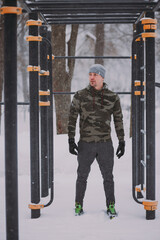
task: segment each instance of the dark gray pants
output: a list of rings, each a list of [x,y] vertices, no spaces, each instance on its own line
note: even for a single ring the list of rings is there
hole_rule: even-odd
[[[86,189],[87,183],[87,179],[90,171],[91,165],[96,157],[103,179],[104,188],[106,199],[107,208],[110,202],[115,202],[114,191],[114,184],[112,170],[113,172],[114,158],[114,151],[111,139],[106,142],[102,142],[96,143],[93,142],[89,143],[83,141],[79,141],[78,146],[78,167],[77,171],[76,192],[76,197],[75,201],[80,203],[83,207],[83,201]]]

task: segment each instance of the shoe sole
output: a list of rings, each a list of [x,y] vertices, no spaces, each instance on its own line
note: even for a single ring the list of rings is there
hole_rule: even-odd
[[[79,213],[75,213],[75,216],[80,216],[84,214],[84,212],[83,211]]]
[[[117,212],[116,214],[107,213],[107,215],[108,215],[110,219],[112,219],[116,217],[118,217],[118,216]]]

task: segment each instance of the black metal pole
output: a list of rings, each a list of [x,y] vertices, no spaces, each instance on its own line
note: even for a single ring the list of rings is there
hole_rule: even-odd
[[[140,143],[139,152],[140,160],[139,164],[140,174],[140,178],[141,190],[144,190],[144,177],[145,167],[143,163],[145,159],[144,158],[144,133],[145,135],[144,128],[144,41],[141,39],[139,47],[139,53],[140,51],[139,60],[139,78],[141,82],[141,86],[140,89],[141,93],[140,104],[140,114],[139,118],[140,126]],[[142,33],[142,28],[141,31]]]
[[[52,94],[56,95],[60,95],[63,94],[61,95],[65,94],[63,95],[68,94],[74,94],[77,92],[52,92]],[[128,95],[132,93],[130,92],[115,92],[118,94],[123,94]]]
[[[143,47],[144,47],[142,43],[143,41],[141,37],[137,43],[137,80],[138,82],[137,91],[141,94],[136,96],[136,125],[137,127],[136,132],[137,138],[136,142],[137,148],[136,154],[137,154],[136,158],[137,164],[137,184],[140,185],[141,185],[141,190],[143,190],[143,186],[144,180],[143,178],[144,174],[144,167],[142,164],[141,160],[144,160],[144,147],[143,143],[144,137],[144,133],[140,130],[145,129],[141,127],[144,125],[144,119],[143,117],[144,113],[144,109],[143,107],[144,103],[143,93],[142,89],[143,87],[144,75],[142,74],[144,67],[143,68],[144,64],[142,66],[144,56],[142,55],[144,54]],[[137,30],[137,34],[139,34],[143,32],[143,27],[141,24],[141,22],[139,22],[136,26]],[[137,192],[137,198],[143,198],[141,191],[139,192]]]
[[[136,27],[135,25],[134,27],[133,39],[132,44],[132,109],[131,113],[132,119],[132,194],[133,198],[137,203],[142,204],[142,202],[138,201],[138,200],[135,193],[135,187],[138,183],[138,173],[137,154],[138,151],[137,148],[137,142],[136,144],[137,138],[137,119],[136,102],[136,98],[137,96],[135,94],[135,81],[137,78],[137,56],[137,43],[135,40],[142,35],[138,34],[137,36]]]
[[[53,89],[52,74],[52,61],[49,57],[48,64],[48,68],[50,73],[49,80],[50,98],[49,118],[49,187],[51,188],[53,184],[54,175],[53,177],[54,171],[54,165],[53,167],[54,161],[54,145],[53,140],[54,142],[53,133],[53,97],[52,93]],[[47,38],[49,41],[51,43],[51,31],[48,31],[47,34]],[[51,44],[48,47],[48,53],[51,58],[52,54]]]
[[[131,59],[131,56],[54,56],[55,59],[87,59],[85,60],[90,59],[100,59],[98,58],[105,59],[116,59],[114,60],[119,59]]]
[[[31,169],[31,202],[35,204],[39,203],[40,199],[40,192],[39,171],[39,89],[38,76],[38,72],[36,71],[31,71],[33,72],[29,72],[30,86],[29,85],[30,95],[30,139]],[[38,42],[29,42],[29,65],[36,66],[38,66]],[[38,36],[38,27],[36,26],[29,26],[29,35],[36,36]],[[31,218],[36,218],[40,217],[40,209],[31,209]],[[34,20],[38,20],[38,17],[37,13],[29,13],[29,18]]]
[[[135,108],[135,130],[134,128],[135,134],[135,163],[136,181],[136,185],[138,185],[140,184],[139,179],[139,142],[140,138],[139,137],[140,133],[139,124],[139,109],[140,95],[136,95],[136,93],[135,92],[139,90],[137,86],[135,86],[137,80],[139,80],[138,77],[139,62],[138,49],[139,51],[138,47],[139,41],[135,41],[136,51],[136,61],[135,67],[136,65],[135,73],[134,86],[134,94],[135,102],[134,100]],[[136,34],[139,34],[137,27],[137,24],[136,27]],[[137,198],[139,197],[139,193],[137,193]]]
[[[17,14],[5,14],[4,17],[4,91],[5,113],[5,177],[6,199],[6,222],[7,240],[19,240],[18,211],[18,180],[17,145]],[[4,3],[5,6],[17,6],[17,0],[8,1],[10,0],[5,0]]]
[[[53,139],[53,96],[54,95],[50,94],[50,99],[49,116],[49,186],[51,191],[50,196],[50,201],[43,207],[48,207],[53,202],[54,194],[54,165],[53,146],[54,148]],[[44,40],[46,44],[47,42],[48,47],[49,59],[48,64],[48,68],[50,73],[49,78],[49,86],[50,92],[51,94],[53,89],[52,78],[52,48],[51,43],[48,38],[43,38],[43,42]]]
[[[132,120],[132,194],[135,201],[136,201],[135,194],[135,188],[137,180],[136,167],[136,133],[136,105],[135,100],[136,102],[135,93],[134,95],[135,89],[134,82],[136,79],[136,43],[133,39],[132,46],[132,108],[131,112]],[[137,36],[136,35],[136,27],[134,24],[134,28],[133,37]]]
[[[146,199],[149,200],[155,200],[155,38],[146,38],[146,169]],[[146,219],[154,219],[155,217],[155,211],[148,211],[147,209],[146,214]],[[147,12],[146,17],[154,18],[154,13],[148,13]],[[150,30],[153,31],[154,33],[154,30]]]
[[[156,82],[155,85],[156,87],[160,88],[160,83]]]
[[[30,103],[28,102],[17,102],[17,105],[30,105]],[[4,105],[4,103],[0,103],[2,105]]]
[[[48,152],[49,154],[48,137],[48,116],[49,112],[48,107],[44,106],[42,106],[41,108],[40,106],[41,126],[41,196],[44,197],[48,196],[49,180],[49,159]],[[47,47],[45,42],[43,40],[40,44],[40,64],[41,70],[47,71]],[[43,76],[40,76],[40,90],[43,91],[48,91],[48,78],[49,77],[41,75]],[[47,27],[45,26],[41,26],[40,29],[40,35],[43,37],[47,37]],[[40,99],[42,101],[47,102],[48,100],[48,96],[41,96]]]

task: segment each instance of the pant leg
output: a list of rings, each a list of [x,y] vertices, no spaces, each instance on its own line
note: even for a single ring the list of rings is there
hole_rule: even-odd
[[[83,207],[83,201],[86,189],[87,184],[87,180],[90,170],[91,165],[93,162],[96,156],[95,147],[95,143],[89,143],[81,141],[78,144],[78,167],[77,172],[76,191],[76,196],[75,201],[80,203]]]
[[[112,142],[111,140],[106,141],[108,142],[97,143],[97,161],[99,165],[103,179],[104,188],[106,199],[106,204],[108,208],[110,202],[115,202],[114,189],[113,171],[114,159],[114,151],[113,147]]]

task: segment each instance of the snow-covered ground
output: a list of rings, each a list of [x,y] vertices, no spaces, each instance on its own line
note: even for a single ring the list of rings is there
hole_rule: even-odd
[[[131,140],[129,137],[129,112],[124,111],[124,118],[126,137],[126,151],[124,156],[120,159],[115,158],[114,172],[116,203],[116,208],[119,213],[118,217],[111,221],[107,216],[105,212],[105,201],[103,189],[102,178],[96,160],[93,164],[88,181],[88,185],[84,205],[85,214],[79,217],[74,217],[74,201],[77,161],[75,156],[69,154],[68,149],[67,135],[54,135],[54,155],[55,163],[54,178],[55,182],[54,193],[54,203],[49,207],[42,210],[40,219],[31,219],[28,205],[30,202],[30,180],[29,171],[30,167],[29,146],[29,116],[27,111],[25,117],[22,107],[18,107],[18,147],[19,151],[18,155],[19,177],[19,239],[22,240],[36,239],[41,240],[95,240],[149,240],[158,240],[160,235],[160,217],[159,206],[157,211],[155,220],[145,220],[145,211],[142,205],[138,205],[132,198],[132,173]],[[6,240],[5,229],[5,192],[4,169],[4,124],[2,120],[0,140],[0,240]],[[158,145],[160,138],[160,124],[158,120],[160,116],[160,108],[156,112],[156,156],[157,160],[156,181],[156,197],[160,203],[160,149]],[[113,140],[115,151],[117,147],[117,139],[113,130]],[[49,199],[43,199],[43,203]]]

